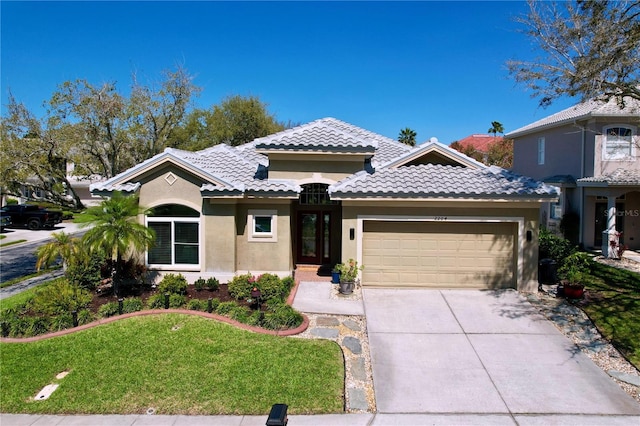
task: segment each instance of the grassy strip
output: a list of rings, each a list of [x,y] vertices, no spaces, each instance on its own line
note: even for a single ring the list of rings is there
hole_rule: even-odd
[[[638,368],[640,368],[640,274],[611,267],[600,263],[594,262],[589,275],[586,280],[585,284],[590,296],[588,302],[581,306],[603,335]]]
[[[20,239],[22,240],[17,240],[8,242],[1,244],[0,243],[0,248],[8,247],[17,244],[22,243],[28,241],[24,239]]]
[[[159,414],[267,414],[273,403],[287,403],[292,414],[341,412],[343,408],[344,368],[341,350],[337,344],[329,341],[286,338],[252,333],[199,317],[184,315],[169,314],[160,316],[131,318],[62,337],[31,343],[1,344],[0,376],[3,382],[0,388],[0,405],[5,413],[145,413],[151,406]],[[32,401],[39,390],[49,383],[60,383],[59,387],[47,401]],[[71,371],[64,379],[56,380],[54,376],[63,371]]]

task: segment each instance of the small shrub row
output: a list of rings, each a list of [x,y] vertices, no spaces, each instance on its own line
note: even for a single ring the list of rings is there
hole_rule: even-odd
[[[140,298],[128,298],[123,300],[122,307],[122,312],[123,314],[140,311],[144,308],[143,303]],[[110,302],[103,305],[101,305],[98,311],[98,317],[104,318],[119,315],[119,302]]]
[[[245,300],[251,297],[251,292],[253,288],[257,288],[261,293],[263,301],[277,300],[284,301],[293,286],[294,282],[293,277],[288,277],[284,279],[280,279],[277,275],[266,273],[256,277],[251,274],[236,275],[228,285],[228,290],[230,295],[238,300]]]
[[[200,277],[194,283],[194,287],[196,291],[201,291],[205,289],[205,288],[211,291],[215,291],[219,289],[219,280],[214,277],[211,277],[205,280],[204,278]]]
[[[19,307],[4,310],[0,312],[0,334],[4,337],[30,337],[51,332],[54,332],[73,327],[73,316],[71,312],[65,312],[49,316],[45,316],[29,314],[25,304]],[[83,309],[77,312],[77,317],[78,325],[88,324],[96,319],[88,309]]]

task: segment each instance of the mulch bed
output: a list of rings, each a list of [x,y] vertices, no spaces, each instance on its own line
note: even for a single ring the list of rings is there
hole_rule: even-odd
[[[206,301],[210,298],[219,300],[221,302],[226,302],[231,301],[235,302],[239,305],[255,309],[256,306],[244,300],[237,300],[229,294],[227,284],[220,284],[218,290],[212,291],[208,289],[196,290],[193,285],[187,285],[187,294],[185,295],[187,303],[193,299],[197,299]],[[144,286],[140,287],[121,288],[121,297],[124,298],[136,297],[142,300],[143,305],[146,305],[149,298],[159,293],[158,290],[149,286]],[[112,302],[116,302],[119,300],[112,291],[103,292],[99,293],[94,290],[92,302],[87,308],[94,314],[98,312],[100,306]],[[264,310],[264,304],[260,308]]]

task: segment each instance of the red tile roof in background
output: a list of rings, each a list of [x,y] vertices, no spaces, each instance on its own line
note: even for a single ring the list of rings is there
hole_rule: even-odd
[[[474,150],[484,153],[488,152],[489,145],[495,142],[502,140],[503,138],[502,136],[498,136],[494,137],[493,135],[485,134],[474,134],[457,141],[463,147],[472,146],[476,149]]]

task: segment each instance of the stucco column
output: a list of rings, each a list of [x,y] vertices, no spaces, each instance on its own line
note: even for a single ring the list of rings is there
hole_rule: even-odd
[[[607,196],[607,228],[603,235],[602,244],[602,248],[603,256],[608,258],[613,257],[616,255],[610,249],[610,242],[617,239],[616,234],[616,196]]]

